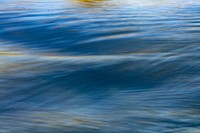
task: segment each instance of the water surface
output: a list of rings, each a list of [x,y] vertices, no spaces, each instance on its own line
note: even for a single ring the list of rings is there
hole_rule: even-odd
[[[0,133],[87,133],[199,133],[200,131],[200,13],[200,0],[139,0],[98,0],[96,1],[88,0],[4,0],[0,2],[0,101]]]

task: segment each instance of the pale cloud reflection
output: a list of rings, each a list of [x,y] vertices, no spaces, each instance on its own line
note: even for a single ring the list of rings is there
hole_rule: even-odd
[[[44,1],[36,0],[23,1],[15,0],[17,1],[13,1],[12,4],[8,1],[0,2],[0,8],[4,10],[5,9],[9,9],[9,7],[16,7],[16,10],[35,10],[39,9],[46,10],[51,10],[64,9],[70,7],[75,7],[79,6],[88,7],[102,6],[111,7],[115,6],[119,7],[128,6],[134,7],[153,6],[177,6],[181,7],[193,5],[198,5],[200,4],[200,0],[189,0],[191,1],[185,0],[122,0],[124,1],[120,0],[56,0],[56,3],[55,0],[42,0]]]

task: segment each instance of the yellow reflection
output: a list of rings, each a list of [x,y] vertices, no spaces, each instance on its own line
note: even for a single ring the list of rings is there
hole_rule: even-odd
[[[107,0],[77,0],[75,1],[81,5],[88,6],[96,6],[100,4],[105,1]]]

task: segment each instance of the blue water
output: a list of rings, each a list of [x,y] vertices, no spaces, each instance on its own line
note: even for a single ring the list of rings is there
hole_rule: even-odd
[[[100,0],[98,1],[86,0],[2,0],[0,2],[0,133],[200,133],[200,0],[194,0],[126,0],[122,1],[118,0]]]

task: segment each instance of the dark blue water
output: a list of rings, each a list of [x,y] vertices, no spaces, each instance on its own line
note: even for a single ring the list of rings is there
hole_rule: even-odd
[[[126,0],[122,1],[118,0],[99,1],[85,0],[0,0],[0,133],[200,133],[200,0],[137,0]]]

